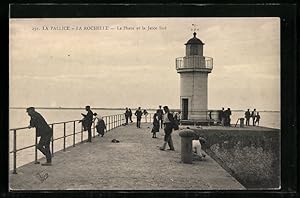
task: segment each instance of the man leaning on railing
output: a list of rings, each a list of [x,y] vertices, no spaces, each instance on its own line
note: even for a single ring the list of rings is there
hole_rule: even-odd
[[[52,129],[49,126],[43,117],[40,113],[36,112],[34,107],[30,107],[26,109],[26,110],[28,114],[31,118],[29,128],[34,127],[36,128],[36,136],[39,137],[40,137],[39,143],[37,145],[37,149],[38,149],[45,155],[46,159],[46,163],[42,163],[41,165],[46,166],[50,166],[52,162],[51,158],[50,147],[50,143],[53,133]]]

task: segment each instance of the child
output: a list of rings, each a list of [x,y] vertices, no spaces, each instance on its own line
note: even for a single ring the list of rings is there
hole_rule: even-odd
[[[153,117],[153,127],[151,131],[153,134],[152,138],[158,138],[156,136],[156,132],[159,132],[159,125],[158,116],[156,112]]]
[[[193,153],[194,153],[201,159],[205,158],[206,155],[202,153],[202,143],[203,145],[206,141],[205,139],[197,135],[196,135],[192,141],[192,145]]]

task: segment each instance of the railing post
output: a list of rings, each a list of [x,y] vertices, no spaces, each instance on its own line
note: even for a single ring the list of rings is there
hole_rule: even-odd
[[[117,113],[116,118],[116,127],[120,126],[119,125],[119,115]]]
[[[112,115],[112,129],[116,128],[115,127],[115,117],[116,116]]]
[[[114,114],[113,119],[113,128],[116,128],[116,116]]]
[[[64,139],[63,147],[63,151],[66,151],[66,124],[64,121],[63,125],[64,123],[64,136],[63,141]]]
[[[81,144],[83,141],[83,126],[81,124]]]
[[[37,140],[37,128],[35,131],[35,162],[33,163],[38,164],[40,163],[37,161],[38,156],[36,155],[38,155],[37,152],[37,143],[38,145]]]
[[[120,124],[120,115],[118,113],[117,118],[117,125],[119,128]]]
[[[52,135],[51,148],[52,156],[54,156],[54,125],[52,124],[51,123]]]
[[[16,130],[14,130],[13,133],[13,174],[17,174],[16,169],[16,159],[17,161],[16,156],[16,151],[17,153],[16,148]]]
[[[107,117],[105,115],[105,121],[106,127],[105,132],[107,132],[108,125],[107,124]]]
[[[73,124],[73,147],[75,147],[75,133],[76,129],[75,124],[76,126],[75,122],[77,121],[74,121]]]
[[[111,125],[110,121],[111,119],[110,118],[111,116],[108,117],[109,119],[108,127],[109,125],[108,129],[109,127],[108,131],[110,131],[110,123]]]

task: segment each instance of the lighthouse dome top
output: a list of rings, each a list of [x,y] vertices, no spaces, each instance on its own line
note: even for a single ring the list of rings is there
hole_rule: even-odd
[[[197,44],[204,45],[204,44],[201,40],[196,37],[196,32],[193,33],[194,37],[190,39],[189,39],[185,45]]]

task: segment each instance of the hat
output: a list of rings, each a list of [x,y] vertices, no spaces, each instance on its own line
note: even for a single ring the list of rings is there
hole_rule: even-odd
[[[36,109],[33,107],[28,107],[26,110],[26,112],[33,111]]]

